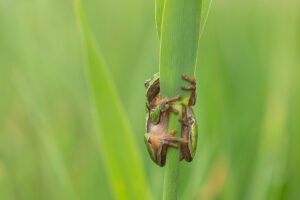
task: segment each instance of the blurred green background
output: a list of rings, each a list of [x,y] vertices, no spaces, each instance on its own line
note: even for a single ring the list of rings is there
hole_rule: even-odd
[[[215,1],[212,4],[205,29],[200,42],[196,77],[198,82],[197,93],[198,97],[195,110],[199,123],[200,133],[196,157],[192,163],[181,162],[179,182],[179,199],[298,199],[300,195],[300,80],[300,1],[292,0]],[[84,67],[82,40],[72,0],[0,0],[0,199],[112,199],[116,198],[104,165],[99,144],[95,137],[99,133],[94,118],[94,109]],[[87,18],[108,67],[130,125],[142,163],[149,189],[154,199],[162,199],[163,168],[157,167],[150,159],[144,145],[143,136],[145,129],[145,96],[144,81],[158,71],[159,43],[156,32],[154,12],[154,0],[85,0],[83,4]],[[117,126],[119,122],[111,121],[111,126]],[[113,133],[117,138],[119,133]]]

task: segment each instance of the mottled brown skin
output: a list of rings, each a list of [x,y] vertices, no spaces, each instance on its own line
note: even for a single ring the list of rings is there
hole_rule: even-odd
[[[191,162],[193,159],[193,152],[191,152],[192,147],[187,146],[191,143],[194,143],[194,135],[188,133],[192,132],[192,134],[194,130],[192,130],[195,123],[194,118],[193,120],[194,114],[194,113],[191,107],[189,106],[183,106],[182,111],[182,117],[178,119],[181,123],[182,124],[181,129],[181,137],[185,139],[190,142],[190,143],[181,143],[180,148],[180,160],[181,160],[185,159],[187,162]]]
[[[192,84],[189,86],[182,86],[182,89],[187,90],[191,90],[191,94],[189,100],[188,106],[182,106],[182,115],[179,119],[182,125],[181,128],[181,137],[190,142],[186,143],[181,143],[180,148],[180,160],[181,160],[185,159],[187,162],[191,162],[193,160],[193,156],[195,152],[191,152],[191,148],[192,149],[189,145],[189,144],[193,144],[198,142],[192,140],[198,139],[194,137],[194,124],[195,126],[194,114],[193,110],[191,106],[195,105],[196,99],[196,95],[195,90],[196,92],[196,83],[195,78],[190,78],[185,75],[181,75],[183,76],[181,77]],[[191,133],[193,134],[188,134]]]

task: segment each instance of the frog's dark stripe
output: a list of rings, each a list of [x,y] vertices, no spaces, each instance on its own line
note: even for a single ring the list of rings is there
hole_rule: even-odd
[[[148,102],[150,102],[159,94],[160,90],[160,81],[158,78],[157,81],[156,79],[152,85],[151,83],[151,85],[147,92],[147,96]]]

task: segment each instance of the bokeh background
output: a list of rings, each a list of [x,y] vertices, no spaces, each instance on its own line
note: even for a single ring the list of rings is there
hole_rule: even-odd
[[[250,1],[214,0],[212,4],[204,32],[200,41],[196,76],[198,83],[197,92],[198,98],[195,110],[199,125],[199,140],[196,158],[189,164],[182,162],[180,167],[179,188],[179,199],[298,199],[300,195],[300,62],[300,0],[254,0]],[[115,199],[114,189],[110,187],[110,181],[104,168],[100,145],[93,137],[99,133],[93,115],[94,109],[84,67],[82,40],[72,0],[0,0],[0,199]],[[154,199],[162,199],[163,168],[157,167],[150,159],[144,145],[143,136],[145,129],[145,96],[144,81],[158,71],[159,44],[155,25],[154,0],[84,0],[84,8],[87,18],[117,89],[118,94],[128,118],[142,163],[149,189]],[[118,121],[112,121],[110,126],[118,126]]]

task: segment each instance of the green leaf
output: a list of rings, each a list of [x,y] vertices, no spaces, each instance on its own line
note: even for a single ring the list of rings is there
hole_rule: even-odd
[[[76,7],[80,25],[82,30],[85,47],[85,52],[87,60],[87,66],[86,64],[92,95],[93,95],[96,108],[97,120],[100,126],[99,139],[101,150],[106,169],[110,178],[111,183],[116,195],[116,199],[150,199],[143,169],[139,154],[130,129],[123,109],[116,92],[113,81],[110,77],[107,69],[100,58],[100,54],[90,30],[84,14],[80,0],[76,0]]]
[[[177,149],[172,148],[168,148],[164,178],[164,184],[163,199],[166,200],[172,200],[177,199],[178,182],[179,164],[179,150]],[[178,107],[174,107],[179,111],[178,115],[172,114],[171,112],[169,123],[169,131],[174,128],[178,129],[177,130],[177,136],[178,136],[181,129],[181,125],[178,121],[178,117],[182,114],[181,106],[176,106]]]
[[[186,84],[186,82],[181,79],[181,75],[184,73],[190,76],[194,75],[198,45],[200,27],[201,9],[201,0],[188,0],[184,1],[180,0],[166,0],[163,16],[160,55],[160,66],[161,88],[162,94],[166,97],[171,97],[180,94],[185,97],[190,93],[181,91],[181,85]]]
[[[165,0],[163,9],[157,9],[161,8],[162,1],[157,1],[157,8],[156,15],[157,19],[158,33],[160,36],[161,43],[160,50],[160,74],[161,92],[163,97],[172,97],[179,94],[182,96],[182,100],[189,98],[190,92],[181,90],[181,85],[189,85],[186,81],[182,80],[181,75],[185,74],[192,78],[194,75],[198,50],[198,43],[200,35],[200,31],[204,28],[200,26],[204,23],[209,9],[202,7],[202,0]],[[163,199],[177,199],[177,187],[179,168],[179,149],[169,148],[168,150],[166,163],[164,185],[164,190]],[[177,128],[176,136],[179,136],[180,124],[178,121],[178,116],[171,114],[169,125],[169,131],[174,128]],[[205,6],[209,5],[209,2],[205,2]]]
[[[211,4],[211,0],[202,0],[201,13],[200,31],[200,36],[202,35],[206,22],[208,15]]]
[[[161,38],[161,28],[162,18],[164,6],[165,0],[156,0],[155,4],[156,20],[156,24],[158,35],[159,41]]]
[[[63,161],[62,156],[57,148],[55,142],[51,136],[55,131],[51,126],[47,115],[45,115],[45,109],[40,102],[41,102],[41,97],[35,93],[40,85],[35,82],[37,84],[32,85],[24,76],[25,72],[21,71],[15,70],[14,78],[14,82],[16,85],[17,90],[20,95],[21,102],[24,103],[24,108],[27,115],[29,121],[33,127],[32,133],[36,141],[39,154],[38,158],[41,172],[45,174],[43,175],[48,178],[49,190],[45,190],[47,195],[54,195],[54,198],[60,198],[70,200],[77,200],[77,194],[75,190],[68,171]],[[22,168],[26,167],[22,165]],[[34,146],[36,144],[31,144]],[[28,184],[28,181],[25,182]]]
[[[162,20],[165,3],[166,0],[156,0],[155,5],[156,24],[159,40],[161,39],[161,30]],[[200,25],[200,37],[203,32],[206,22],[209,11],[209,10],[211,4],[211,0],[202,0],[201,4],[201,8]]]

